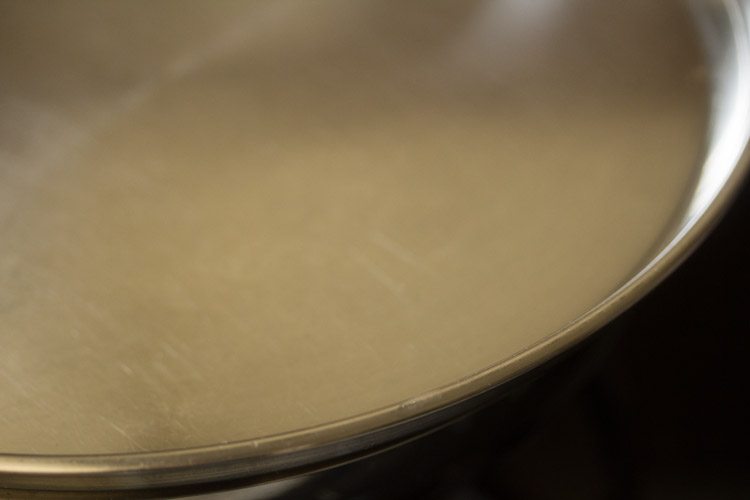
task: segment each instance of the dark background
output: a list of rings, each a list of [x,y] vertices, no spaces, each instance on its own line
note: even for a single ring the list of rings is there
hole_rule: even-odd
[[[383,498],[466,500],[505,499],[554,500],[581,499],[716,499],[721,500],[750,499],[750,280],[750,248],[744,236],[750,220],[750,187],[746,184],[733,206],[701,247],[675,272],[653,292],[565,360],[513,395],[443,430],[395,450],[320,474],[289,494],[289,498],[373,500]]]
[[[576,498],[695,499],[750,499],[750,262],[750,248],[745,237],[750,221],[750,188],[747,183],[733,206],[702,246],[667,280],[620,319],[611,353],[601,369],[572,397],[546,418],[546,422],[500,464],[496,472],[505,484],[486,494],[486,498],[572,499]]]

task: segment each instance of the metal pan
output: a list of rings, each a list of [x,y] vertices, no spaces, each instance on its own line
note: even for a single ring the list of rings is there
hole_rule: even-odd
[[[649,291],[701,241],[730,201],[744,175],[750,117],[747,1],[598,2],[593,0],[396,2],[278,0],[258,2],[1,1],[0,9],[0,484],[6,488],[84,492],[143,489],[283,475],[334,463],[411,438],[474,407],[516,378],[587,337]]]

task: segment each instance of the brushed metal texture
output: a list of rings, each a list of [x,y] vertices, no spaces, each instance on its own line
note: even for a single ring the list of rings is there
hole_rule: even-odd
[[[650,289],[696,245],[725,207],[743,174],[748,130],[747,2],[725,1],[395,1],[3,1],[0,11],[0,485],[33,488],[108,489],[160,486],[269,473],[329,460],[412,434],[449,416],[440,412],[513,378],[588,335]]]

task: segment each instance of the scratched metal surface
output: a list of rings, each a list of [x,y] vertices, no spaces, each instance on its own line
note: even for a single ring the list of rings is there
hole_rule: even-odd
[[[136,453],[145,468],[151,452],[232,445],[234,457],[313,447],[434,409],[506,379],[562,347],[560,342],[526,358],[518,355],[574,324],[579,337],[613,312],[575,324],[640,272],[706,211],[735,166],[712,186],[700,172],[712,138],[709,129],[711,69],[694,20],[684,2],[561,0],[551,2],[493,1],[385,2],[380,1],[48,2],[0,1],[0,455],[24,454],[24,462],[5,457],[0,468],[21,475],[34,470],[34,456]]]

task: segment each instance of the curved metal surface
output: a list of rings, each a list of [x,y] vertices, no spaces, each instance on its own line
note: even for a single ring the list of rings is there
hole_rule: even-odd
[[[404,96],[415,100],[414,89],[399,95],[399,88],[387,86],[399,78],[418,78],[417,90],[438,99],[416,110],[416,115],[403,114],[399,134],[414,133],[413,124],[437,123],[444,129],[419,144],[426,149],[440,147],[440,141],[464,139],[471,148],[490,147],[491,142],[470,142],[475,139],[455,131],[462,127],[478,127],[461,113],[446,116],[434,112],[435,102],[445,99],[445,106],[469,106],[458,110],[493,119],[494,106],[521,104],[511,110],[518,118],[512,126],[493,130],[494,133],[506,133],[514,141],[500,143],[501,148],[539,149],[539,136],[551,141],[551,153],[534,158],[552,161],[556,155],[574,151],[569,169],[579,165],[586,181],[567,184],[564,176],[556,179],[558,189],[597,186],[596,169],[587,169],[585,163],[600,161],[615,153],[615,155],[633,154],[634,160],[660,165],[665,174],[660,180],[650,179],[648,168],[629,167],[626,159],[611,157],[611,171],[626,172],[631,168],[635,178],[645,179],[645,184],[634,185],[646,191],[640,203],[626,206],[632,219],[601,204],[601,219],[588,219],[591,204],[579,206],[573,213],[581,219],[596,222],[597,232],[557,219],[562,231],[554,231],[555,218],[536,220],[556,238],[580,239],[587,243],[586,234],[593,232],[600,248],[586,258],[609,252],[624,257],[609,265],[610,275],[601,269],[602,279],[579,280],[578,302],[568,304],[560,294],[545,298],[535,295],[543,304],[529,313],[499,318],[486,312],[492,310],[491,301],[473,300],[459,303],[466,318],[486,314],[475,321],[451,323],[455,310],[437,300],[432,312],[456,338],[456,331],[464,335],[463,343],[447,344],[447,352],[454,351],[454,360],[445,351],[427,346],[436,341],[445,342],[435,321],[410,323],[409,316],[396,316],[396,330],[405,324],[436,332],[434,339],[397,331],[388,343],[378,343],[382,337],[366,337],[368,342],[355,342],[374,351],[368,355],[348,354],[347,336],[318,339],[319,352],[297,352],[293,346],[255,336],[248,345],[238,342],[239,337],[232,338],[237,344],[225,343],[212,357],[213,366],[191,363],[186,368],[181,365],[189,354],[169,344],[177,335],[148,328],[157,323],[162,329],[183,328],[205,319],[195,315],[181,318],[186,322],[172,321],[179,308],[191,309],[191,303],[200,293],[191,297],[167,288],[151,288],[150,277],[172,267],[169,259],[136,260],[136,263],[155,266],[144,271],[121,264],[117,267],[117,234],[128,234],[127,226],[113,226],[111,234],[101,228],[97,203],[111,211],[107,223],[115,222],[118,207],[128,209],[127,218],[139,207],[128,202],[144,181],[143,178],[114,177],[114,182],[97,176],[97,170],[85,170],[68,182],[65,177],[35,170],[34,165],[52,165],[51,158],[61,156],[66,147],[77,154],[87,154],[90,140],[105,145],[93,156],[115,158],[117,161],[146,161],[144,157],[132,156],[139,146],[153,153],[155,160],[181,159],[187,165],[195,160],[175,153],[177,156],[163,156],[174,145],[183,147],[206,140],[202,135],[191,136],[189,124],[184,136],[166,136],[165,143],[150,142],[154,136],[147,135],[179,124],[179,121],[206,117],[207,124],[217,113],[231,113],[233,107],[247,104],[243,88],[222,87],[226,102],[214,94],[213,101],[201,103],[202,92],[217,81],[190,76],[191,86],[181,87],[172,83],[186,79],[186,75],[201,75],[200,68],[213,67],[218,74],[232,73],[231,57],[229,63],[221,58],[236,51],[237,44],[262,47],[259,53],[250,52],[248,57],[277,79],[264,82],[274,86],[287,79],[285,69],[274,65],[274,57],[284,56],[284,44],[260,26],[248,32],[258,36],[250,42],[242,39],[241,32],[228,30],[218,21],[225,36],[190,56],[174,58],[163,72],[160,49],[169,52],[169,44],[155,48],[151,62],[144,66],[150,79],[120,73],[107,66],[106,59],[96,59],[98,49],[107,56],[129,58],[119,45],[108,45],[106,36],[91,60],[102,66],[74,68],[71,74],[107,75],[114,83],[88,82],[81,95],[67,95],[62,105],[71,109],[36,107],[24,102],[23,113],[17,111],[18,99],[3,101],[5,116],[11,118],[3,123],[0,174],[7,176],[4,186],[0,186],[0,227],[10,250],[3,250],[0,270],[4,295],[0,294],[1,333],[6,347],[0,378],[6,399],[0,399],[4,411],[0,418],[4,424],[0,431],[0,484],[17,488],[92,490],[157,487],[277,473],[352,455],[418,433],[464,411],[477,403],[476,396],[509,381],[579,341],[622,311],[653,287],[700,242],[728,204],[746,172],[745,158],[750,133],[750,37],[748,36],[748,3],[738,1],[694,1],[690,5],[705,44],[708,72],[690,58],[701,52],[690,48],[690,23],[681,17],[685,5],[680,2],[665,2],[654,8],[651,2],[630,2],[628,7],[596,8],[597,1],[550,1],[545,15],[524,2],[508,2],[504,10],[493,2],[479,2],[472,18],[456,4],[447,3],[445,16],[461,20],[455,26],[425,28],[425,38],[408,42],[399,29],[414,27],[407,22],[384,32],[367,25],[376,38],[382,36],[396,45],[381,47],[362,35],[334,31],[340,21],[340,5],[329,4],[336,8],[306,14],[317,16],[322,32],[301,30],[297,23],[305,16],[290,16],[290,25],[280,32],[299,34],[306,43],[315,42],[314,49],[323,51],[326,44],[347,42],[349,35],[376,50],[367,53],[382,65],[374,70],[394,71],[395,80],[384,82],[368,72],[366,64],[355,73],[360,80],[346,80],[352,78],[342,67],[350,68],[358,53],[345,55],[346,66],[332,66],[342,71],[338,78],[349,86],[373,92],[367,99],[382,95],[393,96],[394,101],[378,102],[391,112],[409,106]],[[375,283],[364,291],[354,288],[337,292],[345,302],[347,296],[364,292],[376,309],[371,314],[394,315],[403,310],[418,310],[420,296],[404,292],[405,284],[393,279],[392,271],[403,266],[417,274],[427,274],[421,254],[384,232],[369,232],[368,240],[382,253],[399,262],[384,265],[372,253],[351,253],[352,269],[357,266]],[[52,64],[43,56],[37,60],[32,53],[22,53],[30,48],[24,45],[22,32],[37,22],[33,3],[26,14],[20,3],[3,2],[1,18],[17,23],[17,28],[4,31],[6,49],[0,60],[6,70],[30,68],[32,79],[24,81],[22,76],[0,79],[0,98],[23,94],[20,89],[43,97],[57,88],[41,77],[34,65]],[[60,292],[59,283],[47,280],[44,269],[54,269],[58,280],[77,278],[66,274],[66,265],[78,272],[114,267],[116,281],[125,287],[142,285],[146,297],[137,308],[114,316],[101,316],[102,308],[87,308],[83,300],[96,300],[110,291],[92,291],[74,287],[63,298],[45,295],[44,289]],[[443,40],[440,38],[428,38],[433,33],[451,33],[451,39],[461,41],[455,45],[467,76],[476,70],[475,48],[492,48],[480,61],[480,86],[472,88],[468,95],[493,96],[483,85],[498,87],[507,92],[495,101],[475,103],[467,94],[454,91],[461,88],[455,81],[435,90],[431,82],[436,78],[445,84],[439,68],[419,59],[423,47]],[[500,177],[486,177],[485,181],[446,177],[446,184],[420,185],[424,171],[410,171],[406,177],[397,177],[408,189],[403,190],[407,198],[413,194],[428,204],[435,201],[430,196],[441,189],[463,189],[461,196],[482,198],[481,185],[502,182]],[[554,291],[554,286],[573,287],[586,264],[575,260],[550,262],[569,266],[577,274],[567,280],[552,267],[541,268],[548,278],[540,277],[539,283]],[[34,130],[38,137],[50,142],[44,149],[13,149],[13,131],[31,124],[45,123],[49,128]],[[615,183],[598,185],[606,189],[598,203],[609,198],[615,207],[634,195],[628,191],[628,177],[615,177]],[[87,245],[86,238],[94,234],[97,242],[109,235],[113,245],[105,247],[104,257],[95,252],[82,252],[86,261],[83,263],[68,255],[76,244]],[[472,155],[468,148],[461,151],[462,158],[419,157],[441,172],[473,160],[481,163],[482,155]],[[400,73],[392,68],[389,57],[403,43],[407,66],[421,61],[425,74]],[[498,40],[485,38],[494,32],[492,21],[507,27],[514,49],[525,58],[514,60],[514,52],[503,50]],[[273,96],[307,99],[306,92],[323,91],[316,87],[309,91],[307,87],[290,84],[278,91],[266,89],[270,100],[278,105]],[[103,122],[119,118],[140,108],[156,110],[139,116],[137,129],[110,127]],[[170,322],[165,323],[163,313],[148,306],[158,301],[160,291],[184,302],[172,305]],[[20,190],[19,186],[46,186],[44,201],[30,207],[22,205],[21,195],[35,192]],[[67,130],[49,118],[50,113],[89,121],[90,129]],[[143,330],[131,344],[121,338],[116,325],[107,324],[116,318]],[[277,371],[277,378],[262,379],[263,360],[250,357],[248,349],[273,348],[264,355],[270,358],[268,366]],[[242,387],[243,382],[236,376],[244,374],[250,379],[261,376],[261,382],[245,382],[254,390],[249,392],[216,384],[230,382],[229,378],[211,378],[216,373],[235,376],[232,382]],[[304,84],[322,85],[312,70],[295,59],[284,59],[295,69],[304,72],[299,77]],[[507,326],[507,340],[493,340],[495,336],[471,336],[460,329],[486,327],[488,332]],[[451,211],[438,211],[438,215],[459,227],[477,214],[469,209],[456,208],[460,216],[451,222]],[[404,278],[406,284],[416,287],[424,285],[423,294],[440,289],[439,282],[430,278]],[[280,109],[280,131],[295,131],[296,110]],[[71,37],[70,47],[63,47],[58,55],[67,64],[68,51],[75,55],[79,42],[90,46],[92,37]],[[215,337],[195,337],[189,348],[211,354]],[[351,179],[354,199],[368,197],[359,181],[380,182],[364,173],[359,178]],[[707,121],[701,101],[703,88],[702,75],[709,75],[710,119]],[[276,206],[285,220],[273,219],[276,229],[281,221],[294,231],[293,218],[302,216],[285,212],[282,205],[262,204],[265,209]],[[161,201],[176,212],[185,213],[190,204],[169,198],[173,192],[156,191],[168,198]],[[613,61],[643,73],[624,83],[621,81],[626,72],[606,67],[606,63]],[[630,30],[636,46],[617,53],[617,36]],[[172,234],[171,245],[195,246],[195,234]],[[460,295],[476,289],[471,287],[479,283],[456,278],[450,284]],[[107,385],[118,377],[140,377],[130,393],[127,388]],[[377,109],[367,109],[365,102],[354,94],[348,96],[361,112],[375,121]],[[305,332],[307,327],[315,329],[320,318],[311,316],[300,324],[293,322],[282,325]],[[284,9],[261,12],[270,26],[286,19]],[[541,189],[542,196],[550,196],[543,186],[521,183],[514,186],[527,196]],[[511,330],[515,320],[531,324],[538,320],[536,332],[519,330],[513,338]],[[206,133],[206,138],[218,142],[233,131],[219,122],[216,133]],[[614,36],[596,29],[610,9],[615,20],[610,27]],[[210,190],[210,178],[200,175],[200,165],[191,167],[196,173],[191,182]],[[351,362],[337,366],[337,358],[327,356],[324,350],[340,346],[339,356],[351,356]],[[175,181],[177,189],[188,190],[198,203],[207,192]],[[160,242],[158,231],[172,231],[169,227],[139,222],[152,229],[146,236]],[[116,84],[118,79],[134,79],[140,83],[124,94]],[[398,137],[368,127],[368,133],[389,144]],[[233,298],[219,294],[211,307],[234,307]],[[523,271],[524,259],[510,254],[491,264],[512,262]],[[269,264],[272,273],[281,273],[287,287],[299,280],[296,277],[284,277],[284,267]],[[356,152],[340,149],[341,161],[363,162]],[[211,228],[202,223],[199,215],[187,221],[189,231]],[[39,316],[44,310],[39,304],[53,304],[56,308],[46,324]],[[140,415],[159,424],[141,432],[136,417]],[[425,220],[407,221],[400,235],[407,239],[409,229],[428,223]],[[168,96],[152,105],[152,100],[162,87],[178,97],[170,101]],[[340,316],[348,329],[368,315]],[[220,4],[234,17],[241,18],[239,3]],[[371,153],[378,144],[355,142],[364,140],[353,135],[347,138]],[[515,33],[507,23],[513,8],[518,9],[512,24],[528,22]],[[408,219],[408,215],[421,208],[417,205],[406,205],[396,219]],[[112,336],[92,337],[92,324],[103,330],[111,329]],[[149,46],[133,49],[134,57],[149,59]],[[367,2],[366,16],[389,16]],[[214,233],[214,236],[232,239],[231,228],[236,228],[240,218],[226,226],[229,233]],[[194,34],[182,31],[168,32],[166,38],[189,38]],[[489,61],[501,61],[488,79],[484,70]],[[608,247],[605,242],[625,230],[628,236]],[[394,347],[415,344],[421,349],[419,355]],[[523,40],[522,33],[552,33],[550,36]],[[542,67],[552,83],[535,84]],[[315,391],[315,383],[333,377],[330,387]],[[69,4],[74,14],[91,7],[86,3]],[[586,57],[567,59],[566,50],[581,50]],[[160,122],[162,114],[170,109],[178,121]],[[571,33],[583,33],[586,37],[570,45],[562,42],[571,39]],[[33,352],[39,363],[32,370],[18,359],[28,362]],[[179,106],[196,103],[197,108],[180,116]],[[170,16],[169,8],[154,14],[157,23]],[[323,189],[313,178],[301,177],[312,189]],[[685,52],[685,58],[670,66],[668,57]],[[572,136],[561,135],[556,132],[560,126],[570,125]],[[115,3],[106,4],[114,17],[123,15]],[[590,134],[585,142],[571,142],[580,131]],[[459,267],[460,272],[489,273],[481,268]],[[598,92],[601,84],[615,85],[614,93]],[[305,406],[305,392],[314,392],[317,399]],[[104,268],[85,267],[97,259],[104,259]],[[258,365],[244,371],[238,368],[249,359]],[[512,305],[513,297],[504,289],[497,293]],[[535,198],[519,198],[516,209],[530,211],[522,202]],[[630,107],[634,111],[630,125],[622,121]],[[125,201],[117,191],[119,185],[128,185]],[[237,263],[228,262],[226,272],[238,273]],[[228,150],[241,147],[241,142],[223,142]],[[321,356],[329,365],[312,364],[309,360]],[[385,331],[395,326],[383,320],[377,326]],[[7,270],[22,269],[28,279],[17,276]],[[355,214],[356,201],[347,201],[338,207],[351,207]],[[55,220],[65,229],[64,237],[56,233]],[[650,15],[637,29],[632,25],[638,18]],[[363,278],[358,274],[348,282],[345,275],[342,282],[359,283]],[[16,297],[36,298],[31,307]],[[193,409],[190,389],[202,408]],[[171,178],[156,175],[156,180],[169,185]],[[618,249],[632,240],[637,242],[630,250]],[[656,123],[651,130],[638,131],[647,128],[646,117]],[[337,35],[329,39],[320,34],[329,29]],[[399,220],[391,221],[390,230],[399,231]],[[677,30],[678,34],[664,34],[665,25]],[[41,25],[53,32],[56,20]],[[398,155],[380,157],[398,164]],[[220,198],[212,198],[211,206],[223,206]],[[592,40],[602,42],[601,51],[590,45]],[[529,156],[524,152],[510,158],[518,161]],[[276,305],[255,297],[264,308]],[[502,246],[489,246],[489,252],[502,252]],[[334,109],[329,119],[350,108]],[[125,144],[117,142],[117,134],[126,134]],[[134,248],[146,251],[154,246],[149,243]],[[304,301],[295,303],[300,311],[307,311]],[[326,131],[312,141],[327,141]],[[287,8],[300,7],[288,2],[276,2]],[[249,403],[240,404],[237,399],[250,395]],[[689,178],[696,173],[695,161],[700,165],[692,186]],[[38,244],[42,235],[48,235],[46,246]],[[622,132],[623,140],[613,141],[617,130]],[[90,159],[73,156],[77,160],[99,165]],[[292,247],[285,249],[292,260],[296,258]],[[301,363],[298,371],[284,363]],[[266,386],[282,396],[262,392]],[[250,71],[239,79],[253,76],[251,68],[236,71]],[[228,316],[206,314],[217,321]],[[518,296],[525,294],[523,286],[517,284]],[[87,347],[89,351],[69,348],[68,345]],[[46,329],[47,334],[35,337],[34,332]],[[599,155],[587,156],[584,151],[599,151]],[[469,258],[492,254],[468,253]],[[658,108],[657,103],[664,101],[672,105]],[[197,146],[190,153],[200,155],[202,150]],[[527,93],[540,101],[524,100]],[[41,383],[58,380],[51,388]],[[496,292],[492,287],[485,290],[490,297]],[[244,439],[242,429],[253,428]],[[476,171],[487,176],[496,170]],[[291,191],[294,196],[303,196],[304,191]],[[350,308],[357,308],[356,300],[347,303]],[[391,356],[387,361],[378,360],[379,355]],[[417,368],[422,375],[407,376]],[[361,370],[377,374],[366,378]],[[248,179],[229,178],[238,184]],[[413,162],[409,151],[400,152]],[[231,192],[227,191],[227,203],[232,203]],[[245,17],[234,26],[244,27]],[[353,8],[351,16],[364,14]],[[386,58],[377,55],[379,49],[385,51]],[[302,217],[306,225],[316,220]],[[272,191],[277,184],[263,184]],[[542,240],[542,246],[551,244],[553,240]],[[234,329],[239,317],[233,312]],[[341,134],[351,123],[335,131]],[[457,295],[437,297],[455,300]],[[332,158],[323,156],[321,166]],[[110,196],[116,206],[106,205]],[[400,199],[389,200],[392,205],[398,205]],[[518,219],[527,224],[530,220],[525,216]],[[74,333],[64,337],[58,330]],[[253,409],[252,404],[271,407]],[[626,193],[617,193],[618,183]],[[97,193],[97,198],[87,198],[89,193]],[[484,204],[485,216],[493,222]],[[299,393],[289,385],[299,384]],[[684,114],[681,107],[692,103]],[[171,284],[161,279],[160,287]],[[306,273],[309,267],[294,269]],[[117,408],[106,406],[115,400]],[[319,229],[330,239],[325,227]],[[590,302],[594,296],[607,297]],[[492,122],[480,121],[483,128]],[[180,221],[176,214],[169,222]],[[263,280],[264,274],[250,277]],[[465,26],[473,26],[466,36]],[[213,326],[203,321],[203,329]],[[70,422],[82,414],[80,422]],[[278,151],[265,151],[273,157]],[[78,222],[91,221],[91,227]],[[179,288],[178,279],[170,283]],[[418,79],[427,76],[427,84]],[[678,90],[675,82],[684,82]],[[571,247],[571,251],[580,251],[580,247]],[[99,356],[91,348],[101,349]],[[307,150],[308,159],[315,151]],[[321,108],[311,110],[325,114]],[[281,248],[270,246],[275,253]],[[317,311],[322,303],[313,304]],[[315,172],[326,172],[323,166]],[[293,301],[302,295],[291,295]],[[219,327],[230,327],[225,321]],[[699,138],[706,137],[701,147]],[[176,394],[162,391],[165,387]],[[634,40],[643,39],[643,46]],[[548,117],[552,128],[546,127]],[[548,305],[543,300],[560,305]],[[283,237],[277,232],[272,237]],[[80,207],[75,200],[82,199]]]

